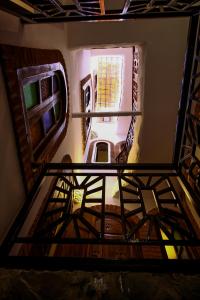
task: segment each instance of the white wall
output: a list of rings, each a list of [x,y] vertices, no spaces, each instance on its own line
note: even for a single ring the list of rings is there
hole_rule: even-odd
[[[70,67],[71,77],[70,75],[71,84],[73,87],[71,90],[71,94],[70,98],[71,104],[71,111],[74,112],[80,112],[81,110],[81,98],[80,81],[85,78],[89,73],[90,75],[90,51],[88,50],[74,50],[76,51],[71,51],[70,56]],[[83,121],[79,118],[74,118],[76,119],[72,119],[72,134],[74,141],[74,145],[72,157],[73,162],[83,162],[83,155],[84,153],[82,145],[82,127],[81,122]]]
[[[184,57],[186,46],[188,25],[189,19],[185,18],[154,19],[105,22],[73,23],[68,24],[68,44],[70,48],[85,48],[94,47],[124,45],[126,46],[135,44],[139,44],[143,49],[145,65],[144,86],[143,124],[139,139],[140,147],[139,162],[146,162],[156,163],[160,162],[165,163],[172,161],[178,104],[180,98],[181,82],[183,71]]]

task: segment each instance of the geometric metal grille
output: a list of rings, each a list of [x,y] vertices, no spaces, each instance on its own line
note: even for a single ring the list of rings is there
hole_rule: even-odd
[[[184,134],[182,143],[180,163],[180,170],[183,177],[192,191],[197,200],[197,205],[199,205],[200,193],[200,75],[199,71],[200,67],[200,43],[199,39],[200,35],[200,28],[197,35],[195,53],[194,57],[192,73],[190,85],[187,108],[185,118],[185,123]]]
[[[104,0],[95,1],[91,0],[75,0],[73,4],[67,5],[63,5],[61,1],[57,0],[42,0],[38,1],[32,0],[25,0],[26,6],[29,5],[30,10],[18,5],[12,1],[2,0],[0,4],[0,9],[4,10],[21,18],[24,22],[31,23],[36,23],[65,22],[73,20],[75,21],[103,20],[136,18],[155,17],[159,17],[190,16],[198,13],[200,8],[199,1],[183,0],[138,0],[136,1],[126,0],[123,6],[119,9],[112,9],[109,7],[105,7]]]
[[[39,229],[35,234],[37,236],[49,236],[49,232],[56,238],[60,238],[65,237],[68,227],[72,229],[70,233],[70,238],[80,238],[82,231],[79,229],[80,225],[85,227],[88,232],[92,233],[92,237],[100,238],[100,234],[95,227],[90,224],[84,214],[90,214],[102,219],[103,221],[104,211],[104,205],[105,201],[103,195],[105,190],[104,186],[105,176],[92,176],[88,175],[80,182],[79,182],[82,176],[71,175],[71,181],[67,178],[63,176],[58,179],[54,189],[50,198],[48,202],[44,213],[40,222]],[[71,213],[71,208],[73,200],[74,191],[83,190],[83,195],[80,209],[74,213]],[[86,205],[90,203],[95,203],[101,205],[101,209],[98,213],[94,211]],[[104,227],[102,223],[101,230],[102,235],[104,231]]]
[[[128,158],[129,154],[130,151],[133,143],[134,135],[134,131],[136,119],[135,117],[132,117],[129,128],[127,135],[126,140],[123,146],[122,150],[115,159],[117,163],[127,163]]]
[[[98,171],[98,173],[73,173],[56,172],[56,180],[45,206],[40,213],[40,217],[32,234],[23,235],[19,232],[13,240],[13,245],[22,244],[21,255],[36,256],[50,255],[53,245],[57,245],[53,256],[74,256],[78,248],[79,254],[84,256],[85,247],[89,247],[90,251],[99,251],[100,247],[113,247],[123,252],[123,258],[152,258],[150,257],[168,259],[167,247],[171,246],[176,254],[176,258],[196,258],[197,253],[192,248],[200,244],[195,230],[179,195],[179,187],[176,186],[176,173],[124,173],[120,174],[116,172],[108,173]],[[109,202],[108,200],[112,193],[112,189],[116,183],[117,189],[115,202]],[[46,172],[46,177],[54,174]]]
[[[121,203],[123,212],[124,210],[124,205],[132,203],[138,204],[136,208],[123,214],[124,220],[127,225],[125,228],[125,233],[128,239],[134,238],[138,230],[148,223],[146,234],[147,235],[142,238],[147,240],[152,239],[161,239],[161,229],[171,241],[175,239],[174,234],[177,230],[181,239],[187,239],[195,236],[195,233],[188,218],[186,213],[185,213],[180,199],[170,178],[164,175],[160,176],[154,175],[147,176],[143,175],[130,175],[126,176],[122,175],[119,179],[120,183]],[[156,207],[149,210],[145,207],[144,199],[142,191],[152,191]],[[138,221],[132,228],[128,228],[129,222],[129,218],[133,216],[138,216]],[[123,187],[122,182],[123,181],[129,185],[129,187]],[[156,229],[152,237],[153,229],[152,231],[153,225]],[[132,195],[135,197],[128,197]],[[151,199],[147,199],[148,202]]]
[[[138,82],[139,58],[139,50],[134,45],[133,50],[133,56],[132,75],[132,110],[135,111],[138,106]],[[132,117],[127,135],[126,140],[126,142],[125,142],[122,150],[115,159],[117,163],[127,163],[129,154],[130,151],[132,146],[134,137],[135,127],[136,118],[134,117]]]
[[[157,0],[133,1],[127,0],[124,7],[123,12],[124,13],[128,13],[132,14],[136,13],[140,13],[161,12],[167,12],[171,11],[178,12],[190,10],[191,11],[198,9],[200,6],[198,3],[200,1],[191,1],[171,0],[165,0],[163,1]]]
[[[69,248],[70,244],[84,245],[93,245],[97,246],[106,245],[119,248],[125,245],[134,250],[137,255],[129,256],[135,258],[148,257],[146,248],[151,249],[155,252],[155,246],[161,252],[155,258],[168,258],[166,247],[173,246],[178,258],[199,258],[199,251],[200,240],[186,207],[180,190],[175,181],[176,176],[182,175],[199,202],[200,196],[200,161],[199,157],[200,133],[200,126],[199,122],[200,116],[200,65],[200,41],[198,37],[196,47],[196,54],[194,58],[192,79],[190,86],[190,94],[187,111],[180,163],[181,174],[161,172],[157,171],[144,173],[136,173],[134,168],[133,173],[107,173],[103,172],[91,173],[87,171],[87,164],[84,173],[63,173],[63,167],[52,175],[48,172],[43,176],[55,176],[55,184],[47,200],[44,208],[39,213],[39,220],[37,220],[34,232],[23,235],[22,230],[27,212],[31,212],[31,206],[26,209],[12,227],[5,242],[1,248],[3,254],[8,254],[10,249],[16,245],[27,247],[27,256],[34,255],[34,250],[40,256],[47,256],[54,244]],[[32,14],[19,7],[10,1],[1,1],[0,8],[20,17],[24,22],[35,23],[42,23],[89,20],[103,20],[179,16],[193,16],[200,11],[199,1],[163,0],[143,0],[133,1],[127,0],[122,10],[106,11],[102,1],[75,1],[76,5],[62,5],[59,0],[32,1],[26,0],[35,10]],[[118,204],[113,205],[107,202],[107,198],[111,192],[112,186],[109,190],[109,177],[115,178],[118,185]],[[116,169],[120,170],[128,167],[124,165]],[[81,203],[76,208],[77,198]],[[23,251],[18,255],[25,255]],[[145,169],[142,165],[140,171]],[[58,250],[55,255],[60,255]],[[110,169],[115,169],[110,165]]]

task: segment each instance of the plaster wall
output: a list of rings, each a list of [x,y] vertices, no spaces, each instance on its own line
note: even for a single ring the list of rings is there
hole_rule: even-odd
[[[72,23],[68,24],[68,44],[70,49],[81,48],[93,48],[119,46],[127,46],[137,44],[142,48],[145,71],[142,79],[144,83],[143,99],[143,116],[142,127],[139,138],[139,162],[148,163],[168,163],[172,161],[178,108],[178,104],[180,99],[181,84],[184,62],[184,58],[186,47],[189,18],[172,18],[168,19],[152,19],[105,22],[92,22]]]
[[[14,134],[12,124],[12,122],[8,105],[6,101],[4,101],[7,97],[5,87],[3,83],[3,77],[2,70],[0,67],[0,103],[1,107],[0,112],[0,164],[1,168],[0,183],[0,241],[4,236],[14,217],[21,207],[25,199],[25,193],[23,187],[23,183],[20,171],[20,168],[18,160]]]
[[[80,112],[81,110],[81,98],[80,81],[85,78],[89,73],[90,75],[90,50],[75,50],[70,52],[70,67],[71,75],[70,79],[72,85],[73,83],[73,87],[71,91],[71,96],[72,112]],[[82,122],[81,118],[72,118],[72,126],[74,134],[75,139],[74,140],[74,146],[72,158],[73,162],[79,162],[79,163],[83,162],[83,158],[84,150],[82,146],[82,127],[81,122]]]

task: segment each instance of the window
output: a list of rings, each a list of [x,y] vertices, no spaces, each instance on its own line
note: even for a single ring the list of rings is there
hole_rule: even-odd
[[[24,110],[26,117],[26,125],[27,135],[32,157],[32,161],[41,161],[43,158],[43,152],[47,150],[48,152],[47,145],[54,136],[61,120],[62,116],[63,103],[62,99],[63,95],[62,91],[65,86],[65,84],[61,65],[56,64],[47,72],[36,73],[39,67],[32,67],[18,70],[18,76],[22,79],[20,84]],[[35,75],[31,76],[34,72]]]
[[[97,100],[95,110],[98,111],[108,110],[113,111],[118,109],[120,104],[122,88],[122,77],[123,57],[121,56],[97,56],[97,93]]]
[[[108,162],[108,144],[104,142],[100,142],[96,144],[97,149],[96,152],[97,150],[96,155],[96,162]]]
[[[9,45],[0,45],[0,50],[1,62],[3,67],[7,90],[8,101],[12,115],[14,130],[24,185],[27,192],[30,192],[41,173],[43,163],[50,162],[57,151],[66,134],[69,115],[68,107],[69,103],[67,77],[65,62],[61,53],[59,50],[50,50],[11,46]]]

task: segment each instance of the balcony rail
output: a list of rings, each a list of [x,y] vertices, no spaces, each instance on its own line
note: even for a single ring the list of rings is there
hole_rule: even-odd
[[[36,190],[32,194],[32,201],[20,225],[16,226],[12,237],[3,251],[5,256],[23,258],[23,257],[76,258],[88,259],[89,258],[125,261],[132,259],[136,261],[154,259],[158,261],[171,259],[178,260],[198,260],[200,247],[199,233],[194,219],[187,204],[188,200],[176,171],[169,164],[155,165],[135,165],[131,164],[123,165],[111,164],[107,165],[95,164],[63,164],[49,164],[45,165],[44,171]],[[45,185],[47,189],[47,194],[44,198],[44,190]],[[124,172],[119,173],[122,168]]]
[[[62,2],[57,0],[50,0],[40,1],[26,0],[25,2],[1,0],[0,9],[19,17],[26,23],[46,23],[59,22],[82,21],[114,20],[119,19],[153,18],[168,17],[185,17],[198,14],[200,8],[198,0],[194,1],[188,0],[181,1],[163,0],[146,0],[132,1],[128,0],[124,1],[124,5],[119,5],[118,9],[109,9],[109,6],[105,11],[104,1],[95,1],[85,0],[84,1],[75,0],[73,4],[62,4]]]
[[[125,164],[127,163],[129,154],[130,151],[133,143],[134,137],[134,126],[136,121],[136,117],[133,116],[131,120],[128,132],[125,143],[123,145],[122,151],[119,153],[115,160],[116,160],[116,163]]]

